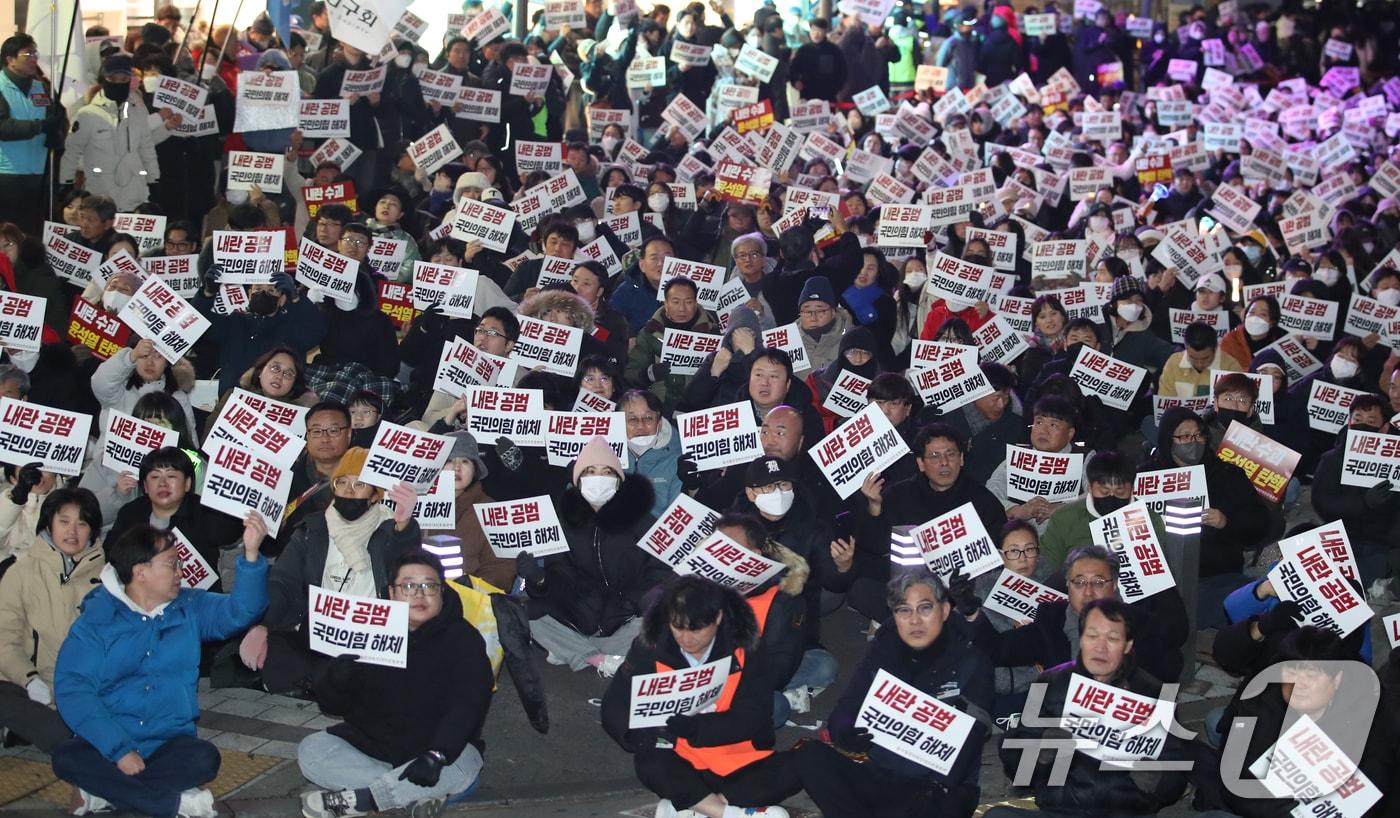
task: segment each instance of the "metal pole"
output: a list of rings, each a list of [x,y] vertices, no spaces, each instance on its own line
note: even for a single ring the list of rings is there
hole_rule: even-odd
[[[236,33],[231,23],[230,28],[220,48],[218,57],[215,63],[215,72],[217,73],[218,67],[221,63],[226,53],[229,41],[235,37]],[[235,11],[234,20],[236,21],[241,11],[243,0],[239,0],[238,5]],[[215,20],[211,17],[210,26],[211,37],[213,35]],[[197,85],[201,79],[197,76]]]
[[[176,53],[172,59],[172,64],[178,66],[180,55],[186,51],[188,40],[198,16],[203,0],[198,0],[192,14],[184,36]],[[217,0],[215,1],[215,13],[217,13]]]
[[[528,0],[514,0],[513,7],[513,25],[514,37],[518,40],[523,41],[529,29],[528,10]]]
[[[79,8],[78,0],[73,0],[73,10],[65,43],[65,53],[59,77],[58,83],[50,88],[50,105],[60,105],[62,90],[66,81],[66,76],[71,55],[71,45],[73,38],[73,32],[78,20]],[[50,218],[54,212],[54,197],[56,189],[56,150],[49,145],[46,172],[44,196],[45,207],[44,218]],[[51,41],[57,48],[57,3],[51,5]]]

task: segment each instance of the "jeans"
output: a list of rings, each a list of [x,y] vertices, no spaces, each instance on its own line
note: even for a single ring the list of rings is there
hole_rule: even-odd
[[[1241,573],[1227,573],[1200,578],[1197,591],[1197,629],[1219,628],[1229,624],[1224,607],[1224,602],[1232,592],[1251,582],[1251,578]]]
[[[54,709],[30,700],[26,688],[7,682],[0,681],[0,727],[5,727],[43,752],[51,754],[56,747],[72,737],[72,732]]]
[[[442,767],[438,783],[431,787],[422,787],[398,777],[411,762],[396,766],[364,754],[348,742],[325,731],[305,737],[298,746],[298,764],[304,777],[318,787],[327,790],[369,789],[380,811],[407,807],[418,801],[457,794],[469,789],[479,777],[483,764],[482,757],[475,746],[468,744],[455,761]]]
[[[74,738],[58,746],[52,754],[52,767],[57,777],[89,793],[111,802],[115,808],[133,811],[156,818],[172,818],[176,816],[182,791],[207,784],[217,776],[221,760],[217,748],[211,743],[190,735],[172,737],[144,760],[145,770],[131,777],[125,774],[82,738]]]
[[[811,688],[827,688],[835,681],[839,667],[836,659],[829,651],[819,648],[814,648],[805,651],[797,669],[784,690],[790,690],[805,686]],[[774,693],[774,728],[784,726],[791,712],[791,707],[781,690]]]
[[[530,633],[533,640],[546,649],[558,663],[568,664],[575,672],[588,666],[587,658],[600,654],[625,656],[641,628],[641,618],[633,618],[616,630],[613,634],[605,636],[585,636],[549,615],[530,621]]]

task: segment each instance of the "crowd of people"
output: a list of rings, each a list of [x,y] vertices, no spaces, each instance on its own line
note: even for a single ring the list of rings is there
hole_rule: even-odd
[[[115,807],[153,816],[213,817],[217,749],[197,736],[196,678],[312,699],[342,722],[300,743],[307,818],[403,809],[428,818],[474,789],[484,767],[482,732],[503,661],[536,728],[548,726],[536,660],[609,676],[598,737],[627,749],[661,816],[787,816],[781,803],[804,790],[826,816],[972,815],[987,741],[1045,814],[1149,816],[1193,793],[1195,809],[1253,817],[1336,809],[1324,792],[1241,796],[1232,778],[1263,781],[1275,740],[1305,716],[1326,731],[1365,731],[1346,789],[1380,794],[1351,815],[1397,813],[1398,684],[1366,625],[1345,627],[1263,573],[1262,550],[1325,524],[1343,523],[1349,547],[1326,557],[1376,610],[1396,602],[1400,508],[1393,462],[1355,480],[1355,451],[1400,433],[1400,17],[1393,3],[1221,3],[1150,22],[1093,1],[1068,9],[853,3],[832,20],[767,5],[736,21],[719,0],[673,8],[583,0],[560,20],[541,9],[510,37],[511,10],[469,0],[439,44],[411,16],[376,27],[318,0],[283,30],[264,14],[245,30],[184,18],[173,5],[121,36],[95,26],[69,77],[89,67],[92,86],[64,101],[56,61],[22,32],[0,46],[0,293],[42,298],[42,325],[26,337],[23,301],[3,302],[0,407],[34,404],[92,419],[80,468],[61,471],[0,427],[0,733],[49,753],[79,815]],[[1077,744],[1068,766],[1022,757],[1028,742],[1050,741],[1085,680],[1150,701],[1166,698],[1210,629],[1216,661],[1241,687],[1196,739],[1170,735],[1152,759],[1190,762],[1165,773],[1102,765],[1099,744]],[[227,407],[251,405],[301,439],[281,511],[232,515],[201,499]],[[490,372],[476,385],[517,389],[549,412],[614,413],[622,427],[561,464],[532,439],[484,431],[468,389],[438,377],[458,345]],[[309,623],[320,589],[408,606],[407,660],[397,668],[324,653]],[[366,479],[383,423],[444,437],[453,527],[424,531],[414,486]],[[1170,547],[1171,583],[1142,595],[1141,565],[1099,538],[1105,520],[1161,493],[1154,473],[1190,474],[1201,495],[1185,547],[1156,504],[1138,534]],[[697,506],[713,513],[713,532],[780,571],[759,583],[716,582],[645,547],[658,519]],[[728,679],[703,709],[636,728],[638,680],[721,662]],[[180,298],[208,326],[177,355],[126,309],[180,263],[189,268]],[[502,549],[475,510],[548,494],[565,550]],[[962,509],[1000,557],[976,575],[925,559],[913,531]],[[967,718],[945,765],[896,744],[870,713],[922,698],[922,720]],[[717,468],[683,419],[736,403],[758,431],[752,458]],[[314,136],[310,120],[261,128],[251,87],[291,89],[293,100],[342,102],[345,136]],[[878,414],[904,455],[841,486],[826,457]],[[847,681],[819,738],[781,751],[775,734],[845,670]],[[172,432],[121,470],[105,455],[109,419],[123,415]],[[823,620],[844,607],[872,622],[865,655],[837,655],[822,642]],[[246,266],[215,244],[227,235],[277,235],[286,264]],[[565,373],[534,358],[537,322],[581,331]],[[1073,465],[1067,491],[1019,479],[1025,457]],[[1020,616],[989,602],[1008,577],[1041,590]],[[424,278],[474,270],[466,313]],[[264,187],[235,172],[248,154],[281,164],[280,184]],[[336,260],[352,284],[333,292],[311,258]],[[1279,661],[1284,675],[1258,692],[1245,684]],[[673,340],[709,336],[703,357]]]

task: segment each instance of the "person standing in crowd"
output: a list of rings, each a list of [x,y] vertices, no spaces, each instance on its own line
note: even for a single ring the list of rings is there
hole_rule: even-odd
[[[7,38],[0,46],[0,58],[4,63],[0,78],[0,222],[14,223],[30,235],[36,232],[44,214],[34,204],[45,200],[44,173],[51,151],[62,150],[66,128],[65,110],[55,97],[51,80],[43,76],[39,62],[40,55],[35,38],[26,34],[17,34]]]

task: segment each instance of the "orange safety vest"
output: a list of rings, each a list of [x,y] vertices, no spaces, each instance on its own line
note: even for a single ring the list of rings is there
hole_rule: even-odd
[[[761,760],[773,754],[772,749],[757,749],[751,741],[708,747],[695,747],[684,739],[676,739],[675,752],[698,770],[706,770],[720,776],[726,776],[744,767]],[[745,656],[744,648],[737,648],[732,656],[740,665],[738,672],[730,672],[716,705],[715,712],[725,712],[730,706],[740,683]],[[672,668],[657,660],[655,664],[657,672],[672,672]]]
[[[778,592],[778,586],[774,585],[768,591],[753,597],[747,597],[746,600],[749,604],[757,621],[759,636],[763,634],[769,612]]]

